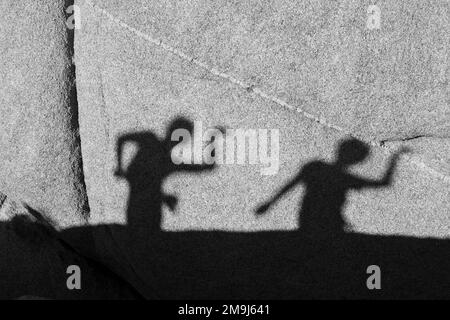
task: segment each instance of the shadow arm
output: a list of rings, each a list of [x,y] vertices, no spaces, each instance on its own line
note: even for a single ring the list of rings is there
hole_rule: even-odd
[[[391,184],[393,175],[399,158],[402,153],[408,152],[408,149],[402,149],[395,153],[391,158],[387,169],[382,179],[378,180],[363,179],[358,177],[353,177],[351,183],[353,188],[374,187],[374,188],[381,187],[385,187]]]
[[[274,202],[278,201],[281,197],[292,189],[298,184],[299,180],[298,178],[292,180],[281,189],[278,193],[273,196],[270,202],[274,203]]]
[[[262,205],[257,208],[256,212],[257,214],[261,214],[265,212],[285,194],[295,187],[300,181],[301,180],[301,176],[297,176],[296,178],[292,180],[288,183],[281,189],[268,201]]]
[[[134,132],[136,133],[131,133],[122,135],[117,139],[116,150],[117,164],[117,168],[115,172],[115,175],[120,176],[124,175],[123,174],[122,165],[122,153],[124,144],[127,142],[133,141],[138,142],[144,139],[143,136],[146,133],[138,132]]]

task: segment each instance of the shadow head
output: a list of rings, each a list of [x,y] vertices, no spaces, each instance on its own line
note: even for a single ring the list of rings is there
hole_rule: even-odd
[[[177,117],[171,121],[166,131],[166,140],[170,141],[172,133],[176,130],[179,129],[184,129],[188,131],[188,132],[192,134],[194,130],[194,125],[192,121],[184,117]]]
[[[348,139],[340,143],[338,150],[338,157],[337,162],[342,165],[347,166],[362,162],[369,156],[370,152],[370,146],[362,141],[355,138],[351,138],[353,139]]]

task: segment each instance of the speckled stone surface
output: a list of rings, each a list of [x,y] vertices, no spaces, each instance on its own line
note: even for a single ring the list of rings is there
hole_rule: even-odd
[[[0,129],[0,189],[1,267],[9,273],[0,280],[4,297],[36,296],[50,298],[135,297],[129,283],[145,298],[270,298],[441,297],[450,292],[446,274],[450,260],[450,114],[449,99],[450,3],[444,0],[376,1],[380,23],[374,27],[372,1],[173,1],[75,0],[80,9],[80,28],[76,30],[74,45],[66,24],[65,1],[5,1],[1,2]],[[354,137],[370,145],[370,156],[350,169],[352,174],[381,183],[392,155],[405,146],[410,151],[400,156],[388,186],[348,191],[343,197],[342,214],[350,229],[324,238],[308,236],[299,214],[306,187],[301,183],[260,215],[255,211],[312,161],[335,163],[339,144]],[[160,155],[170,123],[181,116],[206,128],[279,130],[279,161],[275,175],[262,175],[262,163],[222,164],[194,172],[181,171],[165,176],[173,167]],[[365,268],[374,262],[383,266],[386,289],[379,297],[365,290]],[[67,292],[65,268],[69,262],[82,265],[89,286],[87,292]],[[134,179],[156,194],[134,188],[131,177],[118,170],[117,146],[120,139],[136,140],[149,150],[139,150],[133,142],[124,144],[122,169],[136,172]],[[26,212],[11,207],[11,199],[26,202],[54,226],[51,236]]]
[[[1,2],[0,40],[1,44],[0,59],[0,114],[0,190],[11,198],[25,202],[44,213],[61,227],[84,223],[86,214],[86,195],[82,179],[81,171],[76,109],[74,105],[73,79],[69,33],[65,23],[65,1],[8,1]]]
[[[169,243],[178,241],[176,232],[181,232],[186,241],[209,236],[187,231],[216,231],[237,232],[302,230],[298,215],[305,189],[302,184],[282,198],[263,216],[256,216],[255,209],[271,197],[309,162],[319,159],[333,163],[339,143],[353,135],[371,145],[371,155],[366,161],[352,168],[353,173],[369,179],[382,179],[390,157],[401,146],[410,147],[410,152],[400,157],[390,187],[350,191],[342,213],[357,234],[449,239],[450,235],[449,124],[449,3],[445,1],[377,1],[381,11],[381,28],[373,30],[367,27],[369,1],[276,1],[269,4],[256,1],[179,2],[139,1],[132,5],[124,1],[85,1],[79,1],[84,25],[77,31],[75,44],[84,171],[91,210],[90,223],[94,225],[113,224],[109,233],[100,226],[96,236],[100,254],[127,265],[127,272],[142,279],[148,293],[160,283],[162,292],[186,297],[177,289],[185,276],[175,277],[182,268],[190,268],[188,263],[172,266],[169,257],[179,251],[168,244],[156,256],[149,230],[126,236],[120,233],[127,228],[127,208],[130,189],[126,181],[113,175],[117,165],[117,140],[124,135],[147,130],[162,139],[171,120],[180,115],[202,123],[204,127],[255,129],[278,129],[280,134],[279,172],[274,175],[261,176],[260,165],[219,165],[211,171],[199,173],[174,173],[163,182],[162,191],[178,197],[178,205],[174,213],[164,204],[161,226]],[[203,281],[201,271],[187,275],[197,287],[207,288],[201,294],[224,292],[218,283]],[[130,147],[125,152],[125,168],[137,150]],[[198,253],[179,249],[188,261]],[[256,241],[241,252],[259,250]],[[207,264],[209,253],[198,258]],[[236,252],[236,270],[242,267]],[[412,251],[401,256],[406,262]],[[230,256],[237,251],[224,249]],[[404,271],[414,279],[414,272]],[[220,233],[215,237],[229,239]],[[173,284],[173,292],[166,286]]]
[[[85,170],[93,223],[116,222],[124,224],[128,190],[127,184],[113,176],[116,158],[116,140],[121,134],[148,129],[161,136],[170,120],[179,114],[208,126],[220,125],[229,128],[272,128],[280,130],[280,171],[274,176],[261,176],[258,165],[220,165],[212,172],[199,175],[181,175],[169,177],[164,188],[179,195],[179,214],[166,213],[162,227],[171,230],[202,229],[243,230],[296,229],[298,203],[302,194],[302,187],[285,197],[269,215],[256,220],[253,209],[277,190],[307,162],[317,158],[333,160],[338,143],[350,133],[374,143],[371,159],[354,170],[367,177],[381,177],[387,164],[389,150],[397,148],[395,141],[421,135],[429,137],[407,141],[414,151],[401,159],[392,187],[351,193],[345,212],[357,231],[372,233],[449,237],[449,197],[447,143],[449,119],[448,90],[448,3],[444,1],[422,2],[380,2],[382,17],[380,30],[369,30],[366,25],[368,3],[356,1],[282,2],[272,4],[221,2],[210,5],[205,2],[165,3],[142,1],[131,6],[122,1],[82,1],[83,28],[77,32],[76,50],[81,132]],[[254,85],[252,90],[245,90],[245,85]]]

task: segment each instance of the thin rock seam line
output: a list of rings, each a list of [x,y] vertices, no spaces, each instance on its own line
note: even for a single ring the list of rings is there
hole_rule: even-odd
[[[207,71],[212,74],[229,82],[247,91],[248,93],[256,95],[265,100],[270,101],[286,109],[297,112],[304,117],[313,121],[324,127],[340,132],[351,137],[356,138],[390,155],[394,154],[396,150],[393,148],[384,144],[382,146],[379,141],[373,140],[369,140],[357,134],[330,122],[322,116],[318,116],[308,112],[299,107],[294,106],[275,96],[266,93],[262,90],[253,86],[253,84],[248,84],[241,80],[226,73],[222,72],[218,69],[210,66],[196,58],[188,55],[176,48],[133,27],[113,15],[108,11],[91,2],[91,0],[85,0],[83,1],[98,12],[102,14],[118,25],[139,37],[177,56],[183,60],[187,61]],[[430,167],[422,161],[405,153],[403,156],[407,161],[423,171],[431,175],[444,181],[445,183],[450,184],[450,177]]]

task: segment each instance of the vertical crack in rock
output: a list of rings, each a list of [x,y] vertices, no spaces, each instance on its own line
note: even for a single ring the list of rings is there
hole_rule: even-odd
[[[0,193],[0,209],[2,208],[4,203],[5,203],[6,199],[7,196],[1,192]]]
[[[88,252],[78,249],[79,245],[94,246],[93,241],[87,237],[90,230],[76,237],[66,236],[60,229],[87,223],[89,209],[84,180],[79,128],[78,107],[74,57],[74,30],[68,28],[66,9],[73,4],[73,0],[50,0],[28,1],[2,0],[0,15],[0,41],[2,45],[0,52],[0,108],[0,184],[0,215],[1,239],[4,250],[0,250],[0,269],[2,273],[0,296],[9,298],[16,293],[27,294],[39,289],[57,297],[65,297],[67,289],[58,282],[65,274],[68,258],[81,262],[88,259],[89,269],[84,270],[87,280],[92,270],[92,286],[82,291],[82,297],[94,293],[100,297],[115,293],[107,288],[126,289],[139,297],[126,281],[96,259],[90,257]],[[24,278],[17,283],[18,275]]]
[[[83,166],[83,160],[81,146],[81,141],[79,119],[79,110],[76,77],[75,31],[75,28],[66,28],[67,38],[66,54],[70,61],[67,77],[68,78],[67,85],[68,102],[69,130],[72,134],[71,154],[72,158],[70,165],[73,173],[74,183],[79,202],[79,208],[85,220],[89,220],[89,203],[87,194]],[[133,294],[134,298],[141,299],[143,298],[137,290],[127,281],[120,275],[101,261],[97,256],[92,256],[87,252],[82,249],[83,243],[80,247],[80,241],[86,241],[86,239],[77,238],[69,238],[61,236],[55,229],[55,223],[47,223],[48,219],[39,212],[27,206],[27,210],[35,218],[46,226],[48,230],[53,230],[52,235],[69,251],[71,251],[87,260],[98,272],[115,280]],[[74,0],[65,0],[65,9],[76,4]]]
[[[74,162],[72,163],[72,167],[75,176],[78,180],[78,184],[75,185],[76,190],[83,195],[81,201],[80,206],[85,219],[89,219],[89,203],[87,195],[84,175],[80,133],[78,105],[76,77],[76,67],[75,48],[74,44],[75,40],[75,29],[67,28],[67,39],[68,43],[67,48],[67,53],[71,60],[71,63],[69,71],[69,86],[70,84],[69,93],[70,124],[71,130],[74,134]],[[75,4],[75,0],[66,0],[65,9]]]
[[[86,223],[89,211],[83,176],[78,121],[77,98],[75,79],[75,67],[72,60],[74,52],[74,31],[68,29],[66,9],[73,4],[73,0],[57,0],[23,1],[3,0],[0,23],[0,40],[2,47],[0,54],[0,110],[2,114],[0,121],[0,163],[0,190],[10,198],[27,203],[45,214],[48,218],[57,222],[58,229]]]

